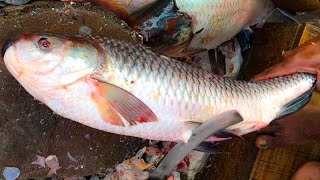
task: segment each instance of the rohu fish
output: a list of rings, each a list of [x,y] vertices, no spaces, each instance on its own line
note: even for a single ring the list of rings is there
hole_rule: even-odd
[[[229,110],[237,110],[244,120],[224,130],[232,134],[241,135],[263,128],[275,119],[284,117],[300,109],[309,102],[316,80],[315,75],[304,73],[299,73],[257,82],[235,81],[208,73],[198,68],[190,66],[174,59],[159,55],[141,45],[135,45],[124,41],[95,37],[67,37],[50,34],[33,34],[20,36],[12,40],[7,40],[2,49],[5,64],[8,70],[29,93],[61,116],[94,128],[113,133],[155,140],[187,142],[191,135],[192,129],[211,117]],[[219,138],[221,133],[214,136]]]

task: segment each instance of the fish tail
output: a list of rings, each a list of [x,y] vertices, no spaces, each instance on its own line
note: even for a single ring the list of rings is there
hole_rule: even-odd
[[[275,119],[281,119],[288,116],[293,113],[297,112],[298,111],[308,104],[311,101],[312,95],[316,87],[316,83],[314,83],[314,85],[306,92],[300,96],[288,103],[280,109],[280,111],[278,115]]]
[[[209,141],[205,141],[201,143],[194,149],[194,150],[207,153],[208,154],[219,154],[218,143],[216,142]]]
[[[237,135],[237,134],[227,130],[222,130],[215,133],[205,141],[199,144],[194,150],[207,153],[210,154],[218,154],[219,152],[218,146],[218,141],[222,141],[234,138],[238,138],[243,140],[243,138],[239,135]]]

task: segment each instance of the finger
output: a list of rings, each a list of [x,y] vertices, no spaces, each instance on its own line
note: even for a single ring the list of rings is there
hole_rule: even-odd
[[[253,80],[257,81],[262,80],[270,79],[271,78],[281,76],[288,74],[290,74],[294,72],[294,69],[290,68],[288,68],[284,65],[282,64],[283,63],[279,64],[271,68],[264,72],[253,77]]]
[[[313,68],[309,67],[303,67],[303,68],[300,66],[291,66],[279,64],[279,65],[276,66],[268,71],[258,75],[252,79],[256,81],[269,79],[286,75],[294,74],[299,72],[300,73],[304,72],[306,73],[317,74],[317,70]]]
[[[283,146],[284,144],[285,146],[284,142],[281,137],[276,137],[265,135],[260,135],[262,136],[258,136],[258,138],[256,140],[256,147],[260,149],[266,150],[267,149],[272,149]]]

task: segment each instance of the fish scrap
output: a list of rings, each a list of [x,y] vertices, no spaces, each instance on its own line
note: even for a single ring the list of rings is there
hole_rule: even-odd
[[[36,155],[37,159],[30,164],[37,165],[38,165],[44,168],[46,167],[46,166],[50,168],[49,173],[48,171],[47,177],[51,177],[53,175],[57,173],[56,171],[62,168],[59,166],[59,162],[57,156],[55,155],[50,155],[46,157],[40,156],[41,155]]]

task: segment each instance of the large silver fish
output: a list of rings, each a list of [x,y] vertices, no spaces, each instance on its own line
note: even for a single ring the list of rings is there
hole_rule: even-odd
[[[187,142],[191,135],[192,129],[206,120],[216,115],[229,110],[237,110],[243,118],[243,121],[228,128],[233,134],[242,135],[263,128],[273,120],[285,116],[302,108],[310,99],[316,79],[314,75],[304,73],[300,73],[259,82],[234,81],[208,73],[202,70],[167,57],[158,55],[142,46],[105,38],[95,38],[65,37],[56,35],[43,34],[39,35],[24,35],[12,41],[7,41],[2,49],[5,64],[10,72],[31,95],[45,104],[55,112],[64,117],[94,128],[113,133],[155,140],[174,141],[181,140]]]
[[[104,7],[109,10],[115,12],[119,17],[123,19],[144,38],[144,44],[151,47],[157,52],[174,57],[182,57],[191,55],[203,51],[213,49],[232,38],[243,29],[264,21],[273,10],[274,6],[271,0],[180,0],[71,0],[74,1],[86,1],[94,3]],[[65,1],[72,1],[70,0],[62,0]]]

